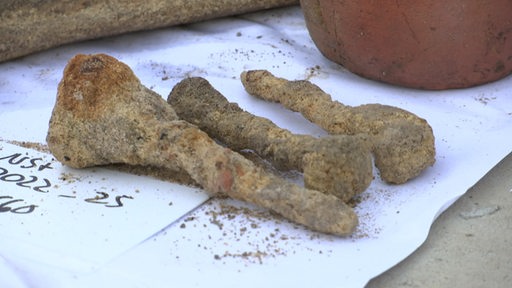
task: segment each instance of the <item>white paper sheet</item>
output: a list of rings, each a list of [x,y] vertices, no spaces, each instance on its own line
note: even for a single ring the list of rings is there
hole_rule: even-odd
[[[230,200],[209,201],[153,237],[96,269],[94,273],[77,271],[25,260],[0,247],[0,273],[7,273],[11,282],[21,281],[27,287],[88,287],[92,285],[136,287],[261,287],[265,285],[291,287],[363,287],[368,280],[390,268],[415,250],[425,239],[434,218],[511,151],[510,136],[512,129],[512,77],[490,84],[468,89],[432,92],[395,87],[360,78],[321,56],[309,37],[301,11],[298,6],[189,25],[127,35],[61,47],[0,65],[0,102],[1,138],[11,140],[45,142],[47,112],[53,106],[57,85],[66,62],[77,53],[108,53],[129,65],[145,85],[165,97],[176,83],[188,76],[202,76],[228,98],[250,112],[272,119],[276,124],[296,132],[322,136],[326,133],[300,116],[277,105],[253,98],[245,92],[239,80],[239,73],[249,69],[267,69],[276,75],[290,79],[308,79],[321,87],[335,99],[349,105],[380,103],[404,108],[426,119],[432,126],[436,137],[437,163],[419,177],[403,185],[393,186],[381,182],[377,175],[371,186],[361,197],[362,201],[356,208],[361,224],[353,237],[341,238],[311,232],[256,207]],[[27,114],[26,119],[5,112]]]
[[[208,195],[199,189],[181,186],[140,176],[99,168],[77,170],[63,166],[48,154],[6,143],[0,141],[0,234],[5,248],[7,242],[15,243],[8,251],[25,254],[19,243],[37,247],[52,255],[38,261],[69,268],[69,258],[84,263],[80,270],[89,264],[91,270],[143,241],[193,209],[208,199]]]

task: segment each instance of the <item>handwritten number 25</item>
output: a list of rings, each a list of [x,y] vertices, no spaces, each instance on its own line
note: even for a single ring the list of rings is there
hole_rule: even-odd
[[[112,205],[106,205],[110,202],[106,201],[101,201],[109,198],[109,194],[105,192],[95,192],[99,195],[98,196],[91,198],[85,199],[86,202],[97,204],[105,204],[105,207],[109,207],[113,208],[118,207],[123,207],[123,203],[122,203],[121,199],[125,198],[126,199],[133,199],[133,197],[131,196],[124,195],[120,196],[116,196],[115,199],[116,204]]]

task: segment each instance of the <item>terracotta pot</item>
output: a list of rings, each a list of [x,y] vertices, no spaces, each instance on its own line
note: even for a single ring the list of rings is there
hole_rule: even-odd
[[[352,72],[371,79],[409,87],[428,89],[443,89],[468,87],[497,80],[512,73],[512,0],[430,0],[416,1],[394,0],[300,0],[310,35],[321,52],[328,58],[342,65]]]

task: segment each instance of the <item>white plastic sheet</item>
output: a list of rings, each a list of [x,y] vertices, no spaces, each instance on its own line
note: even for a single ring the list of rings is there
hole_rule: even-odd
[[[13,61],[0,64],[0,134],[2,147],[11,145],[5,141],[30,141],[44,144],[48,121],[55,98],[57,85],[68,60],[77,53],[107,53],[128,64],[145,85],[165,97],[176,83],[188,76],[203,76],[229,99],[252,113],[269,118],[277,124],[294,132],[321,136],[327,134],[298,115],[277,105],[253,98],[245,92],[239,80],[239,73],[249,69],[268,69],[277,76],[292,79],[308,79],[332,95],[335,100],[353,106],[368,103],[379,103],[397,106],[415,113],[430,122],[436,137],[437,160],[434,166],[404,185],[386,185],[377,176],[356,208],[361,224],[352,237],[342,238],[312,232],[256,207],[231,200],[210,200],[190,213],[183,212],[181,219],[165,216],[158,220],[168,223],[167,229],[154,228],[155,235],[141,243],[123,246],[122,251],[92,260],[74,257],[63,243],[61,251],[66,257],[64,262],[46,261],[52,256],[49,246],[26,237],[23,249],[17,249],[10,235],[19,229],[19,218],[1,212],[0,280],[16,287],[84,287],[100,286],[149,287],[262,287],[267,284],[273,287],[362,287],[373,277],[393,266],[415,250],[425,240],[434,218],[452,203],[512,150],[509,139],[512,129],[512,78],[469,89],[442,91],[423,91],[390,86],[361,78],[322,57],[310,39],[300,9],[293,7],[128,35],[65,46]],[[153,195],[158,200],[162,192],[150,185],[152,179],[137,180],[131,175],[124,175],[123,185],[135,185],[141,194]],[[84,219],[69,219],[83,233],[93,233],[98,237],[105,237],[89,225],[82,226]],[[30,228],[65,234],[72,231],[57,231],[54,226],[42,223]],[[79,172],[88,177],[99,177],[105,170],[98,169],[93,173],[87,171]],[[85,193],[94,193],[94,189],[84,184],[76,187]],[[104,221],[115,225],[118,218],[105,214]],[[124,226],[118,234],[131,233],[138,228]],[[95,210],[84,207],[81,213],[97,217]],[[0,182],[0,191],[6,192],[12,184]],[[120,186],[113,180],[104,185],[119,190]],[[144,211],[151,211],[155,206],[140,202]],[[83,249],[102,250],[101,246],[83,245]],[[189,191],[182,197],[198,197],[196,192]]]

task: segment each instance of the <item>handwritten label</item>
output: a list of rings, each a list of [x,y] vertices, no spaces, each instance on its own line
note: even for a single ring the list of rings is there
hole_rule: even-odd
[[[199,189],[183,186],[146,177],[133,175],[102,168],[96,168],[76,170],[63,166],[50,155],[10,144],[0,141],[0,237],[30,244],[29,246],[47,250],[45,255],[55,255],[42,260],[55,265],[63,265],[62,259],[63,255],[98,265],[131,248],[175,221],[208,199],[208,195]]]
[[[0,166],[0,181],[14,184],[20,187],[32,189],[34,191],[42,193],[48,193],[49,189],[52,185],[49,179],[36,176],[17,173],[11,173],[7,168]],[[43,171],[46,169],[53,169],[52,162],[41,163],[37,163],[44,160],[41,157],[35,158],[24,156],[20,153],[15,153],[10,155],[4,156],[0,152],[0,165],[4,165],[16,166],[22,169],[32,169],[37,167],[37,171]],[[96,191],[97,196],[83,199],[86,202],[96,204],[102,204],[106,207],[124,207],[123,203],[124,199],[134,199],[134,196],[124,195],[114,195],[111,200],[108,192]],[[14,208],[10,205],[19,202],[25,202],[25,199],[15,199],[11,196],[0,196],[0,213],[5,212],[10,212],[18,214],[28,214],[35,211],[38,205],[31,204]],[[65,195],[61,194],[57,196],[75,200],[76,195]],[[68,176],[61,176],[58,180],[66,181]]]
[[[51,184],[49,180],[45,178],[40,179],[36,176],[30,175],[25,176],[24,174],[10,173],[9,170],[1,166],[0,167],[0,181],[6,182],[13,183],[21,187],[32,189],[37,192],[46,193],[48,192],[47,188],[51,187]],[[0,157],[0,164],[3,160],[12,166],[17,166],[23,169],[29,169],[39,166],[35,163],[44,159],[40,158],[32,158],[25,156],[21,156],[21,153],[16,153],[6,156]],[[42,171],[46,169],[54,169],[51,167],[51,163],[46,163],[38,167],[38,171]]]

